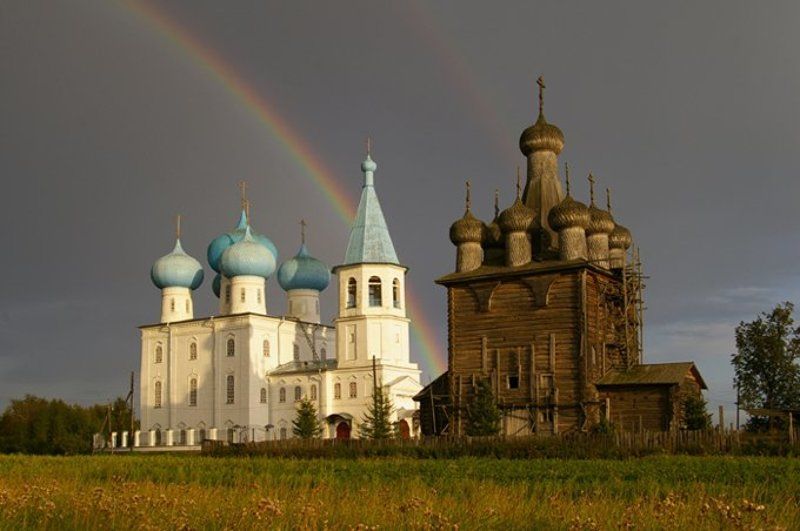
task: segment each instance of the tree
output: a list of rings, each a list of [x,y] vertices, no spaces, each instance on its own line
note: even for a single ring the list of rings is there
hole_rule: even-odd
[[[295,436],[304,439],[311,439],[321,437],[322,429],[317,418],[317,412],[313,402],[304,397],[299,403],[297,410],[297,417],[292,421],[293,426],[292,431]]]
[[[746,408],[787,409],[800,407],[800,367],[797,362],[800,358],[800,329],[794,326],[793,313],[793,304],[787,302],[777,305],[771,312],[762,312],[757,319],[749,323],[741,322],[735,332],[737,352],[731,357],[735,372],[734,383],[738,386],[740,404]],[[753,418],[748,423],[748,428],[754,428],[764,423],[763,419]]]
[[[361,430],[364,436],[371,439],[387,439],[395,436],[395,429],[391,421],[391,417],[393,410],[393,406],[391,400],[385,393],[381,384],[374,384],[372,400],[365,415]]]
[[[487,436],[498,435],[500,428],[501,414],[495,401],[491,385],[488,380],[480,380],[473,398],[467,407],[467,422],[466,433],[470,436]]]
[[[684,424],[687,430],[699,430],[711,428],[711,414],[707,413],[707,401],[700,395],[689,395],[684,399],[682,404],[684,416]]]

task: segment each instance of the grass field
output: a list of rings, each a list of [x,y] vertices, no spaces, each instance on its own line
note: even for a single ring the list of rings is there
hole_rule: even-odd
[[[299,460],[153,455],[74,457],[0,456],[0,528],[100,529],[349,528],[425,528],[646,529],[800,529],[800,458],[658,457],[628,460],[502,460],[478,457],[449,460],[420,460],[397,458],[358,460]]]

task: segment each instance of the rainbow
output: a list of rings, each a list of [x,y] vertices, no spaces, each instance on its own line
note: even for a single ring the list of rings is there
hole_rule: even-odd
[[[333,175],[305,141],[277,111],[275,106],[246,82],[244,78],[212,48],[204,44],[174,20],[145,1],[131,1],[122,3],[182,52],[190,59],[224,87],[231,97],[245,107],[277,139],[298,165],[304,170],[303,174],[313,181],[324,193],[334,210],[347,226],[352,222],[356,208],[346,189]],[[412,324],[411,329],[412,339],[420,354],[423,366],[433,377],[446,370],[445,361],[439,353],[443,351],[438,341],[436,332],[424,314],[422,307],[412,289],[407,289],[406,299]]]

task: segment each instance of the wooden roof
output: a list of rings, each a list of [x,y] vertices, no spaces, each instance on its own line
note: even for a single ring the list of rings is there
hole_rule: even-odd
[[[453,272],[436,279],[435,283],[445,286],[462,282],[468,282],[487,279],[506,278],[517,276],[529,276],[533,274],[542,274],[587,268],[609,276],[614,274],[610,271],[585,260],[578,259],[568,261],[554,260],[538,261],[534,260],[527,264],[520,266],[483,265],[476,270],[465,272]]]
[[[647,385],[668,385],[681,384],[691,374],[698,383],[701,389],[707,389],[705,382],[693,362],[677,362],[675,363],[641,364],[626,370],[615,369],[610,371],[599,380],[595,385],[604,386]]]

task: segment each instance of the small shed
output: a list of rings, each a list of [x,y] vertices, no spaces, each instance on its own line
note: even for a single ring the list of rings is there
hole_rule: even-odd
[[[604,407],[605,417],[623,429],[661,431],[680,428],[683,423],[683,402],[687,396],[699,396],[707,387],[694,362],[678,362],[676,363],[644,364],[636,365],[627,370],[613,369],[600,378],[595,384]]]
[[[449,372],[444,372],[416,394],[413,398],[419,405],[419,425],[421,434],[425,436],[448,434],[449,422],[449,408],[450,404],[449,387]]]

